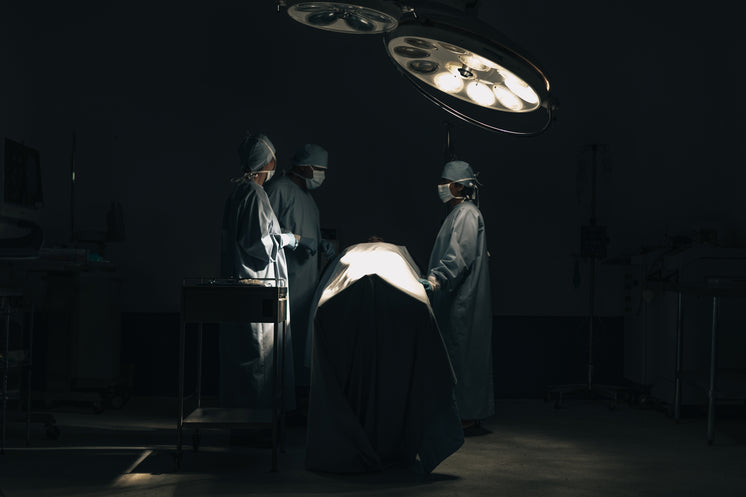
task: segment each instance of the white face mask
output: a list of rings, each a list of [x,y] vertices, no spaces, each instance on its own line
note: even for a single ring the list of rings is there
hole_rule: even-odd
[[[294,171],[291,171],[294,175],[304,180],[307,190],[313,190],[319,187],[323,182],[325,178],[325,170],[313,170],[313,175],[311,178],[307,178],[304,176]]]
[[[305,178],[306,185],[307,189],[312,190],[318,188],[322,184],[325,179],[325,170],[313,170],[313,178]]]
[[[451,194],[450,187],[450,183],[446,183],[448,184],[443,184],[437,185],[437,189],[438,195],[440,199],[443,203],[446,203],[455,197]]]
[[[274,174],[275,173],[275,169],[267,171],[268,170],[264,170],[256,171],[253,173],[257,175],[260,174],[265,174],[267,175],[265,181],[265,182],[270,180]]]

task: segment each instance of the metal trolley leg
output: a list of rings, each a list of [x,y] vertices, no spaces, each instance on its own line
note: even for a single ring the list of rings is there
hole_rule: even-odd
[[[677,309],[676,332],[675,357],[675,375],[674,398],[674,419],[677,423],[680,419],[681,391],[682,386],[681,381],[682,354],[683,338],[683,295],[682,291],[677,291]]]
[[[0,384],[0,394],[2,394],[2,405],[0,414],[2,417],[0,424],[0,454],[4,454],[6,436],[7,414],[7,406],[8,394],[7,390],[8,386],[9,362],[8,358],[9,346],[10,324],[10,309],[4,309],[5,318],[5,332],[3,352],[3,363],[2,384]]]
[[[714,436],[715,401],[716,395],[717,350],[717,336],[719,301],[718,296],[713,296],[712,307],[711,349],[710,360],[710,373],[708,395],[707,435],[707,443],[712,445]]]
[[[179,353],[179,370],[178,374],[179,378],[178,393],[178,406],[179,414],[177,428],[178,439],[177,444],[176,463],[177,469],[181,470],[183,454],[182,444],[183,434],[184,410],[184,365],[185,343],[185,322],[182,320],[180,324]]]
[[[273,348],[273,384],[272,407],[272,472],[277,471],[278,459],[277,451],[278,431],[278,418],[277,414],[278,406],[278,357],[279,359],[278,347],[281,345],[278,341],[278,324],[276,321],[273,326],[274,347]]]

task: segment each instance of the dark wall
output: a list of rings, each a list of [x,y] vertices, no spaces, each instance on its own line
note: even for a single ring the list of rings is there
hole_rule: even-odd
[[[336,228],[342,246],[366,240],[371,233],[405,246],[423,266],[443,212],[434,189],[441,170],[446,115],[417,94],[387,60],[380,38],[336,35],[307,28],[274,11],[273,1],[180,2],[177,8],[152,2],[19,2],[6,6],[1,21],[0,134],[40,149],[46,202],[43,221],[48,246],[69,242],[69,169],[73,132],[77,135],[75,216],[78,229],[103,229],[107,206],[115,200],[123,204],[127,239],[106,249],[125,277],[123,309],[128,312],[176,312],[181,278],[217,273],[221,205],[238,170],[236,144],[246,128],[266,132],[278,147],[280,167],[288,165],[294,148],[302,142],[319,142],[330,151],[329,178],[317,195],[324,227]],[[588,144],[608,143],[599,183],[599,215],[611,234],[610,254],[629,254],[644,245],[665,243],[665,236],[714,228],[725,244],[742,246],[746,235],[746,201],[743,195],[744,129],[739,120],[745,105],[737,86],[743,75],[739,51],[744,41],[730,3],[715,1],[706,10],[641,2],[481,2],[480,16],[537,57],[562,105],[556,121],[546,134],[531,139],[494,134],[456,122],[456,154],[474,165],[484,186],[481,199],[492,257],[494,313],[501,316],[582,315],[586,308],[586,278],[578,289],[571,283],[582,223],[588,222],[588,198]],[[599,311],[604,314],[622,314],[622,283],[618,268],[604,266],[599,273]]]
[[[586,381],[588,358],[587,342],[589,321],[582,317],[555,317],[511,316],[493,318],[493,366],[495,395],[499,398],[540,398],[546,395],[549,386],[562,384],[582,384]],[[127,313],[123,319],[122,365],[133,372],[132,393],[138,396],[176,396],[178,382],[178,348],[179,319],[177,314]],[[595,382],[614,385],[625,385],[622,355],[618,352],[623,349],[623,319],[607,317],[594,320],[594,350],[593,361]],[[217,396],[219,371],[218,356],[218,326],[206,324],[203,329],[203,393],[207,396]],[[186,331],[185,364],[185,389],[189,394],[196,384],[197,358],[197,327],[190,325]]]

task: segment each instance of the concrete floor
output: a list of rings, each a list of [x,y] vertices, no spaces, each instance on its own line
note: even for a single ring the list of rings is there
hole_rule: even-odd
[[[241,495],[304,496],[324,495],[491,496],[746,496],[746,419],[741,408],[718,419],[715,442],[711,447],[705,441],[705,418],[695,413],[677,424],[661,411],[622,404],[612,411],[604,403],[587,400],[568,400],[561,410],[539,400],[498,400],[497,415],[483,424],[488,433],[467,438],[465,445],[425,478],[402,469],[375,474],[341,475],[315,473],[303,469],[305,428],[289,427],[287,450],[281,455],[279,472],[270,472],[270,450],[230,446],[227,432],[220,430],[203,431],[201,451],[195,453],[188,444],[181,472],[175,470],[174,457],[176,436],[173,400],[165,404],[147,399],[132,399],[124,408],[95,414],[86,408],[57,408],[54,413],[62,434],[57,441],[47,440],[40,424],[32,427],[32,447],[24,447],[22,424],[10,424],[5,454],[0,457],[0,495],[7,497],[80,496],[237,496]]]

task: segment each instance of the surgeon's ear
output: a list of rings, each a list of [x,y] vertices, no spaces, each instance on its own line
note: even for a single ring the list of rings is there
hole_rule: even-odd
[[[456,196],[460,196],[460,194],[464,188],[463,184],[453,182],[455,183],[450,183],[450,187],[452,195]]]

